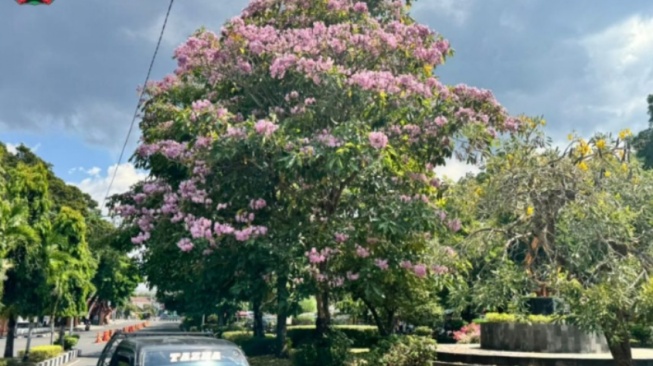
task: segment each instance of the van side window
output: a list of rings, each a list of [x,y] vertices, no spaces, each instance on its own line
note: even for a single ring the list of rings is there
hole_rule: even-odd
[[[110,366],[132,366],[132,360],[133,358],[129,351],[122,350],[118,349],[111,361]]]

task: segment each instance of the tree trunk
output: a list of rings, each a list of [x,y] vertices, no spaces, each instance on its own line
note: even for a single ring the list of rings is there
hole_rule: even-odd
[[[27,362],[29,358],[29,354],[31,346],[31,342],[33,326],[33,321],[30,319],[28,331],[26,344],[25,351],[23,359],[24,362]]]
[[[262,304],[260,299],[253,300],[254,323],[253,325],[254,337],[259,338],[264,338],[265,336],[263,321]]]
[[[61,323],[59,331],[59,338],[60,344],[63,348],[64,346],[65,329],[67,322],[68,318],[62,318],[61,321]]]
[[[609,332],[605,332],[607,342],[614,360],[614,364],[617,366],[633,366],[632,351],[630,341],[630,335],[626,333],[627,334],[617,334],[614,332],[607,331]]]
[[[50,322],[50,344],[53,345],[54,343],[55,325],[55,319],[56,319],[54,314],[52,314],[49,320]]]
[[[8,317],[7,330],[7,335],[5,349],[4,354],[4,358],[13,358],[14,352],[14,347],[16,331],[17,321],[17,316],[10,313]]]
[[[388,313],[387,317],[384,321],[376,309],[369,302],[362,298],[361,299],[372,315],[374,321],[377,326],[379,333],[382,337],[386,337],[394,334],[395,315],[394,311]]]
[[[316,330],[318,338],[325,336],[328,331],[331,324],[331,318],[329,308],[329,294],[327,290],[318,290],[318,293],[316,295],[317,309]]]
[[[289,295],[287,287],[287,276],[279,274],[277,278],[277,325],[276,329],[277,357],[283,357],[288,354],[288,350],[286,348],[287,322],[288,301]]]

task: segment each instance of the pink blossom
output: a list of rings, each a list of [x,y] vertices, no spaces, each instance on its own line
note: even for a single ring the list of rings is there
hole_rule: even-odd
[[[450,230],[455,233],[456,232],[458,232],[462,227],[461,223],[459,219],[456,219],[449,221],[447,225]]]
[[[427,272],[426,266],[422,264],[418,264],[413,267],[413,270],[416,276],[420,278],[424,278],[426,276]]]
[[[306,252],[306,256],[309,258],[309,262],[313,264],[320,263],[326,261],[326,256],[323,254],[319,252],[313,247],[310,252]]]
[[[435,265],[431,267],[431,270],[437,275],[441,275],[445,274],[449,272],[449,269],[445,266],[439,265]]]
[[[246,133],[243,128],[234,127],[228,126],[226,132],[225,137],[235,139],[242,139],[246,137]]]
[[[150,233],[148,232],[140,232],[137,236],[131,239],[132,243],[137,245],[142,244],[150,238]]]
[[[251,209],[255,210],[259,210],[265,207],[266,207],[267,204],[265,200],[263,199],[258,199],[256,200],[251,200],[249,205]]]
[[[365,258],[369,256],[370,254],[370,253],[367,249],[357,245],[356,250],[356,255],[361,258]]]
[[[364,2],[358,2],[354,4],[353,9],[355,12],[364,13],[368,11],[368,8],[366,3]]]
[[[349,281],[354,281],[358,279],[359,278],[359,274],[357,273],[353,273],[350,271],[349,270],[346,274],[347,279],[351,280]]]
[[[400,262],[400,267],[405,269],[409,269],[413,268],[413,266],[412,262],[407,260],[404,260]]]
[[[374,148],[378,149],[382,149],[386,146],[388,142],[388,138],[387,137],[384,133],[380,132],[371,132],[369,135],[369,139],[370,143]]]
[[[444,126],[447,122],[447,118],[443,116],[437,116],[434,121],[436,125],[440,127]]]
[[[186,238],[182,239],[177,243],[177,245],[183,252],[188,252],[192,250],[194,246],[190,239]]]
[[[335,236],[335,241],[339,243],[344,243],[350,237],[346,234],[342,233],[336,233]]]
[[[375,265],[381,269],[382,270],[387,270],[389,266],[388,264],[388,260],[386,259],[375,259]]]
[[[255,129],[258,134],[261,134],[267,137],[271,136],[279,127],[279,126],[269,121],[265,120],[259,120],[255,125]]]

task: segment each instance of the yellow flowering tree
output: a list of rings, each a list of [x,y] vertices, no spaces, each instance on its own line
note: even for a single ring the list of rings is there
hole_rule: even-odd
[[[653,267],[653,175],[643,169],[637,159],[632,159],[628,142],[630,131],[626,129],[615,135],[599,134],[587,140],[571,134],[567,148],[554,148],[538,126],[543,122],[533,118],[530,130],[502,142],[477,177],[466,179],[448,191],[449,203],[467,212],[466,235],[458,245],[459,252],[477,264],[476,279],[470,286],[473,302],[487,308],[505,308],[522,305],[525,296],[531,295],[560,297],[568,306],[567,320],[587,330],[604,332],[613,355],[619,365],[631,365],[629,327],[634,323],[646,324],[652,321],[651,317],[653,284],[648,279]]]

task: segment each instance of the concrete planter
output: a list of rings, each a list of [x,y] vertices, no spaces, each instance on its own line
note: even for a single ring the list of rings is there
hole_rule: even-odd
[[[526,352],[569,353],[601,353],[610,352],[604,334],[593,334],[584,332],[572,325],[556,324],[495,323],[481,323],[481,349]]]
[[[45,360],[36,364],[36,366],[58,366],[67,364],[71,362],[76,359],[79,355],[79,350],[73,349],[62,354],[56,357],[51,359]]]

